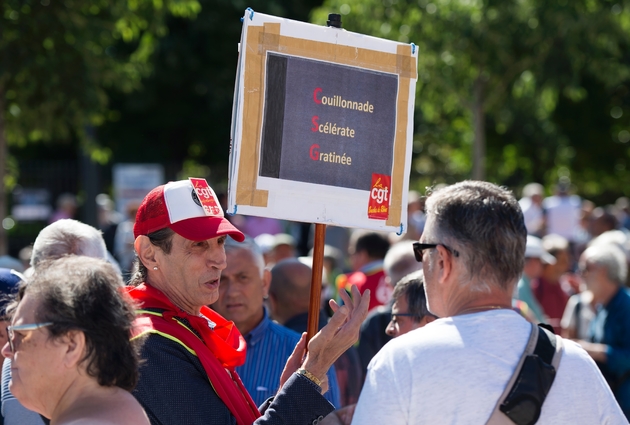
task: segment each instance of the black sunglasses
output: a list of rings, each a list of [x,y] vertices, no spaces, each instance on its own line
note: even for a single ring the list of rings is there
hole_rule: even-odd
[[[435,248],[439,245],[443,246],[446,249],[450,252],[456,257],[459,257],[459,252],[445,245],[440,243],[436,244],[431,244],[415,242],[413,243],[413,247],[415,258],[418,262],[422,262],[423,250],[426,249],[430,249]]]

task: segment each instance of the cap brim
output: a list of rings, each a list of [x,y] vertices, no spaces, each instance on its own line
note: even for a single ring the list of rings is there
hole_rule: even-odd
[[[189,240],[198,241],[210,239],[225,235],[228,235],[238,242],[242,242],[245,238],[244,234],[235,227],[226,219],[222,217],[208,217],[197,217],[184,220],[171,224],[169,227],[181,236]]]

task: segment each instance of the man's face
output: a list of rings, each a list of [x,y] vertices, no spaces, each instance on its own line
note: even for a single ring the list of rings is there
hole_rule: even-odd
[[[570,259],[568,250],[562,250],[556,253],[556,266],[559,273],[564,273],[570,270]]]
[[[274,259],[276,263],[284,259],[291,258],[295,258],[295,250],[291,245],[287,244],[282,244],[277,246],[273,249]]]
[[[440,314],[441,308],[440,301],[441,297],[439,279],[437,267],[438,267],[437,260],[438,256],[434,249],[426,249],[423,251],[422,264],[425,282],[424,287],[427,300],[427,306],[430,312],[440,317],[444,314]],[[440,243],[435,236],[435,225],[432,216],[428,216],[423,233],[420,239],[420,243]]]
[[[540,258],[526,258],[525,261],[523,272],[527,277],[531,279],[535,279],[541,276],[543,271],[543,264]]]
[[[421,326],[420,321],[416,321],[417,318],[405,315],[409,314],[408,303],[405,295],[401,295],[394,303],[392,307],[392,318],[386,329],[386,333],[390,336],[395,338],[413,330]]]
[[[580,274],[583,280],[586,285],[587,289],[596,293],[600,287],[600,283],[603,276],[606,272],[604,267],[591,263],[582,256],[579,263],[579,268]]]
[[[193,241],[186,239],[178,234],[173,235],[171,252],[167,254],[157,248],[156,253],[160,270],[165,280],[165,284],[169,285],[170,294],[177,305],[181,308],[186,309],[189,313],[198,310],[202,306],[214,303],[219,298],[219,281],[222,271],[226,266],[226,258],[224,248],[225,240],[227,236],[223,236],[202,241]]]
[[[531,198],[533,203],[537,205],[541,205],[543,200],[543,199],[542,195],[538,194],[533,194]]]
[[[369,258],[366,251],[358,251],[354,250],[350,252],[350,259],[351,267],[353,271],[357,271],[365,265],[369,263]]]
[[[263,298],[268,294],[269,284],[268,273],[261,271],[252,253],[247,249],[236,249],[227,253],[227,266],[221,275],[218,301],[211,307],[228,320],[232,320],[243,335],[247,334],[260,323],[263,317]]]

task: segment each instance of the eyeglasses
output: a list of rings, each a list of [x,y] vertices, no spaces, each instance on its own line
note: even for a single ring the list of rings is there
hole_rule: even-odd
[[[422,262],[423,252],[424,249],[430,249],[435,248],[439,245],[443,246],[446,249],[450,252],[456,257],[459,257],[459,252],[445,245],[440,243],[436,244],[431,244],[415,242],[413,245],[413,247],[415,258],[418,262]]]
[[[588,264],[578,269],[578,273],[581,275],[585,275],[587,273],[592,272],[595,267],[593,264]]]
[[[41,323],[27,324],[13,326],[9,326],[6,328],[7,332],[9,345],[12,353],[15,352],[14,341],[13,343],[14,337],[14,331],[33,331],[42,328],[50,326],[54,324],[53,322],[45,322]]]
[[[422,315],[423,314],[403,313],[392,313],[391,315],[393,319],[394,318],[399,316],[404,317],[413,317],[417,319],[418,321],[425,317],[426,316],[432,317],[436,319],[439,317],[432,314],[433,313],[429,313]]]
[[[388,325],[388,329],[391,325],[397,328],[399,327],[398,317],[408,317],[412,318],[411,320],[415,322],[419,322],[422,318],[422,317],[415,314],[409,313],[392,313],[390,322]]]
[[[392,317],[396,316],[409,317],[418,317],[418,315],[417,314],[409,313],[392,313],[391,315]]]
[[[398,322],[397,318],[400,317],[411,317],[413,321],[418,322],[422,319],[422,317],[412,313],[392,313],[391,316],[391,322],[394,326],[398,326]]]

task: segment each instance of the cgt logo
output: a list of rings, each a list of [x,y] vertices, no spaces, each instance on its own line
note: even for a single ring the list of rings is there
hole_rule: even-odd
[[[383,187],[381,180],[383,179],[380,177],[378,177],[376,182],[373,185],[371,192],[371,198],[377,201],[377,203],[381,204],[385,201],[389,201],[388,197],[389,187]]]
[[[373,173],[368,206],[368,219],[387,220],[389,213],[389,207],[391,188],[391,177],[387,175]]]
[[[209,199],[212,197],[212,193],[210,189],[208,188],[201,188],[197,187],[195,191],[205,199]]]
[[[191,178],[189,179],[193,186],[191,196],[194,203],[202,207],[206,216],[222,216],[223,214],[219,204],[212,190],[205,179]]]

